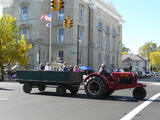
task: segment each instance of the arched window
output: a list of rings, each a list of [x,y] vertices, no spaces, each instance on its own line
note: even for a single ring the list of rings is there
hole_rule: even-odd
[[[22,20],[27,20],[28,18],[28,7],[26,6],[25,5],[22,9]]]

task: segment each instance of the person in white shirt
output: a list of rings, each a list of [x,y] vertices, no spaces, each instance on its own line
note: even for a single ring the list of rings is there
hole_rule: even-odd
[[[44,71],[51,71],[52,70],[51,67],[50,63],[47,63],[45,67]]]

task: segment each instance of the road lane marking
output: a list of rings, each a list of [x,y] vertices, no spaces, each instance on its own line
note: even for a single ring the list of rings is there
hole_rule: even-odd
[[[140,82],[142,83],[150,85],[160,85],[160,82]]]
[[[160,97],[160,93],[157,94],[153,96],[149,99],[134,109],[132,111],[122,118],[119,120],[130,120],[142,110],[155,100],[159,97]]]
[[[6,98],[0,98],[0,101],[5,101],[9,99]]]

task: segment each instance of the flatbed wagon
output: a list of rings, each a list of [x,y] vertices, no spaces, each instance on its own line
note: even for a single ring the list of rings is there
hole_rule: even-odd
[[[67,88],[71,93],[72,94],[77,94],[77,93],[79,89],[80,83],[82,83],[83,79],[83,73],[81,72],[71,72],[53,71],[18,71],[16,72],[18,80],[17,81],[22,84],[23,84],[23,91],[26,93],[30,93],[32,89],[33,88],[37,88],[41,91],[44,91],[46,89],[47,85],[57,85],[56,92],[59,95],[65,95]]]

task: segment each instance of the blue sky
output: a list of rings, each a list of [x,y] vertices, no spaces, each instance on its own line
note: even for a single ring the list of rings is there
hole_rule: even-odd
[[[138,48],[142,46],[145,42],[149,42],[151,41],[160,45],[160,0],[104,0],[108,2],[110,2],[111,1],[114,5],[118,12],[122,15],[124,20],[126,21],[123,25],[123,42],[125,45],[127,47],[131,49],[133,53],[137,53]]]
[[[118,12],[122,15],[124,20],[126,21],[123,25],[123,44],[125,44],[125,46],[131,49],[133,53],[137,53],[138,48],[142,46],[145,42],[149,42],[151,41],[157,43],[159,46],[160,44],[160,21],[160,0],[105,0],[103,1],[111,2],[113,3]],[[1,15],[1,11],[0,9],[0,13]],[[1,9],[1,5],[0,7]]]

